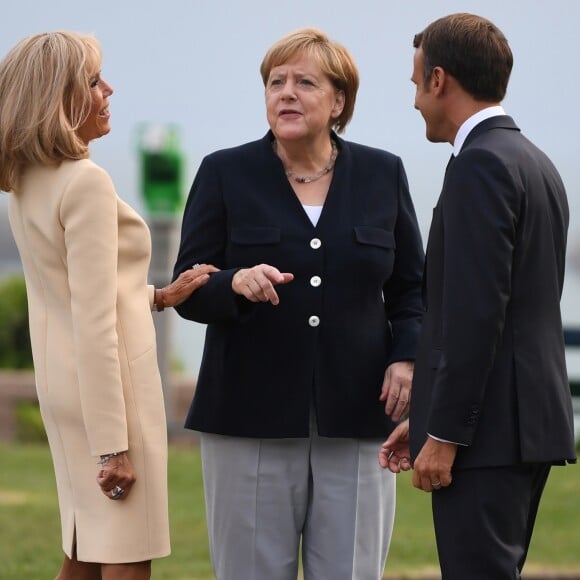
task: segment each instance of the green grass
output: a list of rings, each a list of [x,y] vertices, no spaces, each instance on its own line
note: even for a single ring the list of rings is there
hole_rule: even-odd
[[[0,445],[0,579],[5,580],[49,580],[55,577],[62,558],[56,493],[49,451],[45,445],[19,445]],[[198,448],[193,445],[170,448],[170,510],[173,554],[168,558],[154,562],[153,577],[160,580],[211,580],[212,576],[205,526],[202,484]],[[526,568],[528,572],[540,569],[580,570],[580,469],[574,465],[566,468],[554,468],[542,502]],[[417,576],[420,572],[438,570],[431,520],[429,496],[412,488],[409,473],[399,476],[396,523],[386,573]]]

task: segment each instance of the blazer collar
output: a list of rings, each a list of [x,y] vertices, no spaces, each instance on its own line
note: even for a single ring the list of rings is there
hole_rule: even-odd
[[[515,123],[511,116],[505,115],[499,115],[501,116],[496,116],[486,119],[474,127],[470,133],[467,136],[463,145],[462,150],[472,141],[477,137],[485,132],[494,129],[504,129],[520,131],[519,127]]]

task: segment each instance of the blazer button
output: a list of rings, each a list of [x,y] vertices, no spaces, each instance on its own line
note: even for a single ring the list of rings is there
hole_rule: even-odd
[[[318,238],[312,238],[310,242],[310,247],[313,249],[318,249],[321,247],[322,243],[320,239]]]
[[[321,284],[321,278],[318,276],[313,276],[312,278],[311,276],[310,282],[311,286],[316,287],[320,286]]]
[[[314,315],[313,315],[309,317],[309,324],[311,327],[315,327],[319,326],[320,322],[320,318],[318,316]]]

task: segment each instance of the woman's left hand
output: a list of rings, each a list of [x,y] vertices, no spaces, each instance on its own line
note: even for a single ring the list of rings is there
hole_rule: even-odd
[[[392,421],[398,421],[408,412],[411,399],[411,395],[412,381],[414,365],[414,361],[401,361],[390,364],[386,371],[381,393],[379,400],[386,401],[385,408],[385,413],[391,416]]]
[[[97,482],[100,487],[104,495],[113,500],[123,500],[127,498],[136,479],[135,471],[125,451],[107,459],[106,463],[99,465],[97,476]]]
[[[399,473],[402,471],[408,471],[411,467],[409,444],[409,420],[407,419],[398,425],[389,436],[387,440],[383,443],[379,452],[379,463],[382,468],[387,468],[394,473]]]

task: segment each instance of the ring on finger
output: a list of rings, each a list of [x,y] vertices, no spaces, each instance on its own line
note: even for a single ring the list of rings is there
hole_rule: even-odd
[[[112,491],[111,489],[111,495],[112,499],[118,499],[125,493],[124,489],[117,485]]]
[[[431,484],[434,489],[438,489],[441,488],[441,483],[438,479],[437,481],[431,482]]]

